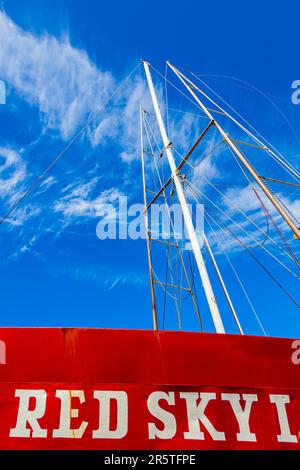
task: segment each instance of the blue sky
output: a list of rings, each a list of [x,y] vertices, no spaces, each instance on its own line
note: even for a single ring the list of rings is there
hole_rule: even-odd
[[[3,216],[31,184],[34,179],[64,147],[92,112],[99,110],[127,74],[145,57],[164,75],[166,59],[202,75],[202,79],[238,108],[296,167],[299,161],[300,106],[291,103],[292,81],[299,79],[298,52],[299,3],[293,2],[282,6],[254,1],[248,2],[156,1],[114,1],[110,2],[66,0],[32,1],[3,0],[0,15],[0,76],[7,84],[7,104],[0,107],[0,209]],[[0,226],[0,269],[2,309],[2,325],[19,326],[74,326],[152,328],[146,245],[143,240],[99,240],[95,235],[102,205],[107,202],[116,203],[118,195],[126,195],[132,203],[143,202],[139,147],[139,104],[150,105],[142,70],[140,66],[106,108],[99,112],[86,131],[71,147],[38,187],[22,204],[12,217]],[[273,336],[300,336],[299,310],[243,252],[224,240],[267,333]],[[211,181],[226,185],[226,193],[264,227],[264,217],[243,183],[233,161],[219,154],[194,176],[194,183],[201,185],[203,175]],[[214,248],[246,333],[262,334],[258,324],[239,289],[222,253]],[[188,149],[202,124],[201,119],[169,111],[171,137],[182,154]],[[273,271],[284,286],[297,296],[299,280],[274,263],[262,251],[258,255]],[[253,150],[250,156],[262,172],[282,179],[286,178],[271,160],[262,160]],[[190,113],[195,111],[192,105],[170,89],[169,106]],[[279,194],[299,219],[299,190]],[[213,330],[200,288],[199,299],[207,332]],[[184,329],[195,329],[196,325],[191,308],[186,306]],[[224,310],[227,330],[237,332],[228,312]],[[164,81],[154,76],[160,98],[164,97]],[[280,225],[294,249],[299,250],[288,229]],[[171,311],[165,321],[168,328],[176,327]],[[225,204],[224,210],[238,218]],[[201,189],[210,196],[207,185]],[[224,122],[229,132],[235,130]]]

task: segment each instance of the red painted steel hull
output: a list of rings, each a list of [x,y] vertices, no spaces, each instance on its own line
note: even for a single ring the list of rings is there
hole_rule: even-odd
[[[0,328],[0,339],[6,347],[6,364],[0,364],[0,449],[299,449],[298,437],[300,428],[300,366],[291,361],[293,340],[244,336],[191,333],[98,329]],[[239,439],[240,425],[228,398],[235,396],[258,396],[252,404],[248,419],[248,430],[253,438],[247,440],[247,429]],[[197,402],[211,394],[204,413],[216,432],[211,432],[204,423],[193,415],[187,404],[199,395]],[[279,400],[288,395],[289,402],[279,409],[274,402],[273,395]],[[153,406],[162,410],[162,421],[153,414]],[[109,392],[115,392],[123,399],[119,402],[112,397],[108,402]],[[170,399],[154,402],[158,391]],[[67,394],[70,400],[68,417],[65,412]],[[26,406],[25,394],[32,394]],[[98,392],[107,398],[103,401],[99,397]],[[162,438],[152,434],[163,432]],[[32,427],[30,411],[34,414]],[[243,411],[246,402],[240,401]],[[62,436],[70,429],[71,435]],[[103,431],[108,421],[110,426]],[[36,390],[40,398],[34,396]],[[289,429],[283,429],[288,424]]]

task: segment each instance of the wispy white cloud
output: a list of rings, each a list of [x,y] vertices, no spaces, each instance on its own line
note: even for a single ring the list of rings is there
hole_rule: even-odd
[[[58,130],[63,138],[68,138],[82,120],[87,113],[93,110],[106,99],[114,84],[114,80],[111,73],[102,71],[91,61],[85,51],[72,47],[67,37],[60,40],[47,34],[39,36],[18,27],[5,13],[0,11],[0,75],[6,82],[16,90],[19,95],[32,105],[38,107],[45,125],[50,128]]]
[[[113,92],[118,81],[111,72],[101,70],[91,60],[85,50],[73,47],[66,35],[63,39],[58,39],[48,34],[36,35],[17,26],[5,13],[0,11],[0,76],[29,104],[38,108],[44,127],[57,131],[63,139],[69,139],[82,123],[88,114],[99,110]],[[88,129],[88,136],[93,147],[112,141],[118,140],[119,153],[123,161],[129,163],[136,158],[139,147],[139,105],[150,108],[150,97],[143,80],[137,77],[132,77],[126,84],[120,93],[113,99],[109,109],[102,111]]]
[[[261,211],[261,203],[250,185],[244,186],[246,187],[237,186],[227,189],[224,193],[226,199],[224,199],[227,208],[235,211],[239,208],[246,213]],[[300,200],[296,198],[292,199],[289,197],[281,193],[278,194],[279,199],[291,212],[296,218],[300,219]],[[271,203],[270,200],[263,196],[262,196],[264,204],[267,208],[271,215],[276,216],[278,214],[275,208]]]
[[[129,163],[135,159],[140,158],[140,139],[139,116],[139,109],[141,104],[146,109],[152,109],[150,99],[149,91],[147,90],[145,81],[136,78],[132,83],[131,87],[128,87],[126,91],[126,104],[123,110],[122,117],[122,137],[120,143],[123,149],[121,153],[121,157],[123,161]]]
[[[113,90],[118,81],[111,72],[101,70],[91,60],[86,52],[72,46],[68,38],[58,39],[47,34],[39,35],[25,31],[12,22],[5,13],[0,12],[0,76],[27,102],[38,109],[40,116],[45,127],[56,131],[62,139],[68,139],[83,121],[87,114],[99,108]],[[139,120],[139,106],[143,105],[148,111],[152,111],[150,96],[144,80],[136,76],[129,80],[119,96],[114,98],[107,110],[102,112],[89,128],[87,134],[92,148],[108,144],[114,149],[115,156],[119,156],[123,164],[130,164],[140,157]],[[110,188],[101,188],[101,178],[95,177],[95,173],[74,176],[70,173],[73,182],[59,190],[55,204],[44,200],[21,207],[18,211],[18,225],[30,217],[37,217],[46,209],[50,228],[55,230],[53,223],[59,213],[63,219],[63,226],[74,223],[85,223],[88,218],[99,217],[106,203],[114,203],[122,193],[123,178],[128,178],[128,174],[120,172],[115,177],[114,185]],[[28,162],[22,153],[7,147],[0,148],[0,196],[10,205],[21,195],[28,186],[29,178]],[[170,126],[170,136],[175,148],[184,153],[197,138],[202,125],[188,113],[172,118]],[[248,188],[235,187],[225,193],[229,199],[260,223],[264,216],[257,199]],[[214,180],[222,176],[223,168],[216,159],[220,153],[218,149],[213,155],[194,167],[193,183],[203,188],[205,179]],[[38,193],[44,192],[56,184],[56,176],[49,175],[38,189]],[[300,203],[283,196],[283,201],[297,215],[300,211]],[[213,134],[205,143],[205,154],[211,151],[217,142]],[[234,217],[239,213],[223,200],[222,206]],[[162,89],[158,86],[158,94],[164,110]],[[161,146],[161,140],[156,127],[154,131]]]
[[[212,133],[205,141],[205,147],[203,151],[199,161],[195,166],[192,178],[192,182],[199,188],[203,188],[206,184],[206,180],[214,180],[222,176],[222,167],[219,163],[218,157],[222,152],[221,146],[217,146],[221,139],[218,140],[216,135]]]
[[[131,163],[140,158],[140,127],[139,122],[140,118],[139,114],[141,105],[145,110],[152,110],[152,106],[149,92],[146,85],[145,81],[138,77],[133,77],[122,90],[121,96],[114,100],[112,106],[107,113],[101,116],[100,123],[95,126],[91,133],[91,139],[94,146],[101,144],[105,144],[109,142],[120,148],[120,156],[123,163]],[[161,89],[159,88],[158,92],[161,96]]]
[[[83,265],[81,262],[80,266],[72,265],[59,268],[58,266],[50,270],[50,272],[53,276],[66,276],[78,281],[92,282],[101,286],[108,290],[112,290],[118,287],[121,287],[127,284],[137,286],[135,287],[143,286],[148,283],[147,274],[148,273],[131,270],[121,269],[116,268],[112,270],[109,266],[96,265]]]
[[[175,148],[181,151],[187,151],[189,145],[194,142],[199,135],[199,123],[197,119],[193,116],[189,114],[176,114],[172,113],[172,117],[171,121],[169,116],[170,125],[169,123],[169,130],[170,138]]]
[[[0,194],[1,198],[5,199],[10,204],[14,203],[18,197],[23,187],[24,181],[28,178],[28,173],[26,165],[20,153],[9,147],[0,147]]]
[[[289,210],[295,217],[299,222],[300,220],[300,200],[299,196],[297,199],[297,197],[292,200],[289,198],[283,195],[281,195],[280,199]]]
[[[74,185],[72,189],[70,188],[66,195],[61,197],[54,205],[53,210],[63,215],[67,224],[70,219],[83,218],[98,217],[103,215],[103,211],[107,205],[115,203],[122,194],[117,188],[111,188],[108,190],[102,191],[99,195],[91,196],[91,194],[96,184],[95,180],[89,183]]]
[[[62,139],[68,139],[78,128],[88,114],[99,109],[111,94],[119,82],[111,72],[102,70],[91,60],[85,50],[73,47],[66,34],[61,40],[46,33],[39,35],[24,30],[14,23],[5,13],[0,11],[0,76],[29,104],[38,108],[44,126],[59,132]],[[152,112],[150,95],[145,82],[138,75],[128,80],[120,92],[113,99],[108,109],[102,111],[88,129],[88,137],[93,147],[113,142],[123,162],[130,163],[139,157],[139,105]],[[184,115],[177,119],[171,133],[176,131],[176,145],[185,147],[196,131],[196,126],[191,117]],[[158,94],[163,104],[163,93],[161,87],[158,87]]]
[[[235,186],[226,190],[224,193],[226,197],[225,202],[227,208],[230,209],[239,208],[244,211],[248,212],[249,211],[256,211],[262,207],[259,200],[249,185],[244,187],[239,186]]]
[[[241,243],[248,247],[259,246],[259,243],[264,242],[263,246],[270,251],[275,250],[276,256],[282,257],[283,253],[273,243],[270,238],[284,249],[286,248],[283,244],[278,232],[278,229],[288,241],[292,241],[292,232],[275,208],[267,198],[261,195],[262,200],[267,212],[272,217],[272,223],[268,215],[268,224],[266,218],[266,214],[258,198],[250,185],[246,186],[236,186],[223,191],[224,197],[222,197],[217,193],[214,201],[223,211],[223,213],[216,211],[221,220],[225,221],[227,229],[224,229],[224,224],[216,217],[214,222],[208,217],[209,222],[213,226],[219,240],[221,240],[222,247],[232,254],[240,252],[243,248],[241,244],[230,234],[230,232],[236,235]],[[281,194],[279,194],[280,199],[296,218],[299,217],[299,200],[293,200]],[[216,238],[212,235],[211,240],[212,244],[218,249],[221,247],[216,242]],[[298,245],[293,245],[294,252],[298,252]],[[287,264],[289,264],[285,255],[284,259]],[[209,224],[207,224],[207,230],[209,231]],[[277,229],[273,225],[273,222],[276,224]]]
[[[66,36],[61,40],[47,34],[39,35],[24,30],[15,24],[4,12],[0,10],[0,75],[15,92],[30,105],[36,108],[44,126],[44,130],[51,129],[64,140],[69,138],[81,124],[87,114],[99,108],[119,83],[110,72],[103,71],[91,61],[86,52],[73,47]],[[79,176],[73,166],[64,174],[69,176],[70,184],[59,186],[58,176],[51,174],[36,188],[33,202],[26,200],[7,222],[6,226],[12,230],[17,226],[21,227],[24,221],[47,213],[47,225],[49,232],[60,233],[57,227],[64,228],[73,223],[85,223],[88,218],[98,217],[105,204],[114,202],[121,193],[123,182],[121,173],[109,189],[109,184],[101,185],[101,177],[95,177],[96,172],[85,169]],[[115,150],[113,157],[120,157],[125,162],[130,162],[137,157],[137,150],[139,146],[139,124],[138,120],[139,104],[143,104],[142,98],[145,93],[145,85],[139,78],[134,77],[127,82],[120,96],[114,98],[107,110],[100,113],[87,130],[87,135],[91,145],[91,154],[94,147],[107,144],[114,145]],[[20,151],[7,147],[0,148],[0,194],[4,203],[1,208],[2,216],[24,194],[36,176],[37,168],[30,170],[32,144],[25,151],[20,144]],[[54,187],[56,199],[54,203],[48,200],[45,193]],[[18,248],[20,253],[25,253],[20,239]],[[90,150],[82,147],[81,150],[86,153]],[[46,144],[49,150],[51,141]],[[57,213],[61,216],[58,222]],[[95,167],[102,163],[95,163]],[[34,225],[39,225],[37,220]]]

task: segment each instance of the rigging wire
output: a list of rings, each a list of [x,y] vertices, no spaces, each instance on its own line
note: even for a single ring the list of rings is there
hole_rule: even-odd
[[[207,222],[219,245],[229,264],[239,284],[254,315],[264,335],[267,336],[266,330],[265,329],[261,321],[251,300],[239,276],[237,271],[234,266],[227,252],[222,243],[221,239],[218,235],[216,231],[214,229],[211,223],[207,218],[206,221]]]
[[[161,149],[153,132],[152,131],[151,127],[148,122],[148,121],[145,115],[144,118],[147,138],[150,146],[153,157],[152,161],[153,161],[156,172],[156,176],[159,182],[160,187],[162,186],[162,182],[156,160],[155,155],[153,148],[147,128],[149,129],[157,147],[161,154]],[[181,330],[181,317],[178,303],[178,299],[176,295],[171,294],[165,286],[163,286],[163,283],[158,283],[164,291],[166,296],[167,295],[172,298],[174,302],[178,324],[179,329]],[[172,226],[174,237],[175,238],[174,228],[170,213],[167,198],[164,190],[163,197],[165,201],[166,205],[168,209],[168,214],[171,226]],[[169,271],[172,277],[173,283],[174,285],[173,269],[170,255],[167,259],[167,264],[169,268]],[[156,277],[158,278],[154,271]]]
[[[196,188],[203,196],[204,197],[227,217],[234,223],[240,227],[247,235],[255,241],[257,241],[236,221],[226,214],[215,204],[208,198],[203,194]],[[265,251],[294,276],[298,279],[300,278],[292,271],[274,255],[266,248],[259,242],[258,243]],[[274,278],[273,277],[274,282],[278,283],[278,285],[292,300],[296,305],[298,305],[297,303],[290,295],[280,283]],[[273,275],[262,265],[263,269],[265,269],[268,274],[272,277]],[[242,243],[242,245],[245,249],[249,250],[249,249],[246,245]],[[251,256],[252,256],[256,259],[252,253]],[[191,184],[191,181],[187,183]],[[260,263],[258,259],[257,261],[259,263]],[[250,220],[253,222],[251,218]],[[276,244],[278,246],[277,241]],[[282,250],[281,246],[280,249]]]
[[[168,239],[168,243],[166,249],[166,257],[165,276],[165,285],[167,285],[168,280],[169,264],[170,244],[170,239]],[[166,304],[167,298],[166,289],[164,292],[163,302],[162,327],[163,331],[165,329],[166,311]],[[164,167],[162,164],[163,180],[165,180],[164,173]],[[165,91],[166,103],[167,101],[167,90],[165,87]],[[167,103],[166,105],[166,110],[167,108]],[[168,114],[167,116],[167,121],[168,119]]]
[[[165,327],[166,308],[166,304],[167,294],[166,289],[164,290],[163,307],[163,314],[162,325],[162,329],[166,328]],[[168,277],[169,265],[168,267],[169,261],[169,253],[167,253],[166,256],[165,276],[165,284],[166,286],[168,281]],[[170,243],[168,243],[167,248],[169,251],[170,247]]]
[[[232,222],[240,228],[245,234],[249,236],[252,240],[257,241],[247,230],[243,228],[241,224],[235,220],[221,209],[220,207],[209,198],[200,191],[192,182],[188,181],[188,184],[192,186],[197,193],[201,195],[204,198],[226,217]],[[260,245],[263,249],[265,251],[276,261],[298,280],[300,280],[300,277],[295,273],[285,264],[280,260],[269,250],[263,245]]]
[[[246,119],[221,96],[216,91],[200,78],[201,74],[196,74],[190,71],[191,75],[193,76],[204,85],[212,92],[226,105],[238,116],[269,145],[273,147],[273,149],[279,153],[277,149],[269,142],[267,140],[250,122]],[[238,79],[234,79],[245,83],[257,92],[261,94],[271,102],[271,103],[280,113],[289,126],[299,144],[300,142],[299,138],[290,122],[286,117],[280,108],[264,93],[259,90],[253,85],[248,83],[243,80]],[[280,156],[289,164],[291,163],[282,155]],[[225,77],[228,78],[233,78],[231,77]]]
[[[237,124],[251,137],[257,142],[261,145],[263,144],[258,140],[245,128],[237,121],[212,100],[203,92],[200,90],[203,95],[207,97],[210,101],[225,113],[231,119]],[[153,66],[151,66],[155,72],[159,75],[179,92],[196,106],[200,109],[199,105],[192,100],[179,89],[171,82],[164,77]],[[281,200],[280,202],[282,205],[294,220],[298,222],[296,218],[295,217]],[[285,159],[288,165],[289,164],[288,160],[286,160],[284,156],[280,154],[283,159]],[[271,147],[273,145],[268,142],[265,138],[265,140]],[[259,200],[262,202],[260,198],[257,193],[256,193]],[[261,204],[264,211],[265,211],[263,204]],[[176,153],[178,151],[173,147]],[[190,162],[186,162],[191,166]],[[272,192],[270,188],[268,186],[268,189]],[[295,179],[294,175],[292,174],[293,178]],[[277,151],[275,148],[274,146],[274,150]],[[264,139],[263,135],[261,137]],[[300,180],[300,176],[299,174],[299,178]],[[266,182],[265,185],[267,186]],[[243,120],[242,116],[241,117]],[[278,196],[277,197],[279,200]]]
[[[221,195],[224,199],[229,201],[231,205],[262,233],[264,237],[268,239],[275,245],[290,259],[295,262],[295,255],[291,255],[282,248],[269,234],[269,224],[266,216],[267,231],[263,230],[256,222],[241,209],[239,207],[232,203],[231,199],[227,196],[220,190],[210,181],[206,177],[202,176],[200,177],[210,186]],[[195,166],[188,161],[186,161],[190,167],[194,169],[203,162],[206,157],[214,151],[215,146],[210,153],[204,156],[199,163]],[[261,204],[264,211],[265,206],[258,193],[255,193],[258,199]],[[181,159],[184,160],[184,157],[172,145],[172,147]],[[265,243],[265,240],[262,242],[254,238],[254,240],[258,246],[260,246]],[[222,140],[219,144],[225,141]],[[244,172],[246,178],[248,177]],[[243,172],[245,171],[240,167]],[[253,184],[250,182],[251,186]],[[297,260],[296,264],[299,262]],[[239,165],[240,166],[239,162],[237,162]]]
[[[254,306],[241,280],[230,259],[227,253],[223,247],[222,245],[221,248],[225,255],[237,279],[249,305],[259,325],[262,330],[264,335],[267,336],[266,332],[263,326]],[[194,191],[189,187],[190,192],[196,203],[200,203],[196,196]],[[203,207],[202,209],[202,213],[205,218],[205,215],[209,217],[215,224],[216,222],[215,221],[209,214],[205,213]],[[217,238],[217,235],[208,219],[206,217],[206,221]]]
[[[167,80],[167,81],[172,87],[189,101],[194,105],[197,109],[202,111],[200,106],[193,100],[187,95],[180,90],[175,84],[168,79],[165,78],[153,65],[149,64],[155,73],[160,76],[163,80]],[[204,118],[210,119],[207,116],[203,115],[203,119]]]
[[[169,117],[169,113],[168,98],[167,79],[168,71],[168,67],[166,63],[165,68],[165,78],[164,83],[165,99],[166,117],[166,121],[167,133],[170,137],[170,132]]]
[[[188,164],[191,168],[195,170],[198,166],[199,165],[215,152],[216,149],[224,143],[224,142],[223,138],[222,140],[216,143],[211,150],[206,153],[197,164],[196,166],[192,164],[189,160],[185,160],[185,159],[181,153],[172,145],[172,148],[175,152],[180,158],[183,161]]]
[[[298,268],[300,268],[300,264],[298,259],[292,248],[289,244],[287,240],[279,226],[276,221],[273,217],[270,211],[269,212],[267,208],[266,209],[268,212],[269,217],[273,225],[281,239],[284,244],[294,260],[294,261]]]
[[[228,117],[247,133],[247,135],[254,139],[258,143],[262,146],[264,145],[256,137],[240,123],[223,109],[201,90],[199,90],[206,98],[216,106]],[[201,109],[199,105],[193,100],[184,93],[169,80],[165,78],[162,74],[151,65],[152,69],[161,77],[165,80],[167,80],[169,84],[173,87],[186,98],[190,101],[199,109]],[[273,149],[279,153],[282,158],[286,161],[285,165],[291,165],[286,158],[280,154],[272,144],[270,144],[262,135],[262,137]],[[298,172],[291,166],[290,171],[292,171],[294,179],[299,179],[300,181],[300,176]],[[282,204],[289,213],[295,220],[295,217],[281,201]],[[272,156],[270,149],[264,149]],[[275,155],[276,158],[280,160],[278,156]],[[295,172],[298,173],[295,178]]]
[[[198,92],[199,92],[215,106],[220,110],[239,127],[250,137],[262,146],[262,150],[266,151],[272,158],[277,160],[277,162],[287,170],[295,180],[300,180],[300,174],[286,158],[269,142],[249,123],[246,123],[255,130],[254,131],[269,145],[269,147],[273,148],[273,151],[265,147],[259,139],[246,128],[238,121],[207,95],[202,89],[196,88]],[[233,109],[240,117],[241,119],[246,120]],[[190,73],[200,80],[197,76],[195,76],[190,70]],[[223,101],[225,100],[220,97]],[[229,104],[226,105],[230,106]]]
[[[177,253],[177,261],[180,256],[181,266],[181,270],[184,270],[185,276],[188,283],[189,289],[189,294],[183,298],[182,293],[180,288],[179,290],[180,294],[179,298],[171,294],[165,286],[163,286],[163,283],[159,283],[160,287],[163,289],[164,293],[174,300],[175,304],[176,312],[178,312],[177,318],[181,329],[182,301],[185,300],[191,295],[194,305],[200,326],[201,331],[203,331],[203,327],[202,320],[200,315],[199,304],[196,290],[194,290],[194,282],[192,285],[190,282],[187,271],[184,264],[184,260],[179,241],[175,231],[174,225],[171,216],[168,202],[165,189],[163,192],[163,197],[165,201],[168,212],[168,215],[176,243]],[[162,185],[162,181],[158,167],[156,163],[155,155],[151,141],[150,134],[147,130],[148,126],[154,141],[161,155],[161,149],[159,144],[145,115],[145,124],[147,138],[149,142],[151,150],[151,155],[153,155],[152,161],[154,161],[154,165],[156,168],[156,175],[159,182],[160,188]],[[182,276],[181,279],[178,275],[178,287],[182,285]],[[178,311],[177,307],[178,299],[180,308]],[[157,275],[154,270],[154,276],[158,279]],[[161,164],[163,169],[162,159],[160,159]],[[172,274],[174,274],[174,271],[172,267]],[[171,189],[171,195],[173,192]],[[164,169],[163,174],[164,176]]]
[[[186,111],[181,110],[174,108],[173,108],[169,106],[169,111],[173,111],[174,112],[183,114],[192,116],[197,118],[206,119],[207,121],[208,117],[207,116],[194,113],[193,113]]]
[[[264,180],[264,184],[273,195],[279,202],[286,211],[294,221],[295,223],[299,223],[299,222],[296,217],[290,210],[286,205],[281,199],[277,192],[274,192],[273,189],[271,189],[268,183]],[[231,147],[230,147],[227,142],[227,145],[229,149],[234,157],[237,163],[244,175],[246,179],[250,182],[250,179],[246,176],[246,172],[245,171],[242,167],[236,156]],[[254,168],[256,172],[258,174],[257,170]],[[254,167],[253,164],[251,165]]]
[[[263,145],[261,141],[255,136],[246,128],[232,116],[228,113],[220,106],[214,101],[202,90],[198,88],[190,81],[190,84],[207,99],[212,103],[219,109],[221,110],[223,114],[229,118],[239,127],[250,137],[258,143],[259,143],[261,149],[265,151],[283,167],[285,168],[285,170],[290,172],[292,177],[297,180],[300,180],[300,176],[298,172],[290,163],[287,159],[276,150],[274,146],[268,142],[269,146],[273,147],[273,151]],[[279,156],[274,153],[274,151],[278,152]],[[218,111],[212,110],[213,113]],[[267,140],[262,137],[265,141]]]
[[[168,81],[167,79],[168,67],[166,63],[165,74],[164,86],[165,92],[165,104],[166,110],[167,132],[169,136],[170,134],[169,115],[169,109],[172,109],[174,111],[180,112],[180,111],[169,108],[168,101],[168,93],[167,89]],[[191,292],[190,292],[184,297],[183,298],[181,290],[179,287],[178,297],[179,295],[179,303],[180,308],[179,310],[181,314],[182,310],[182,301],[186,300],[191,294]],[[182,286],[182,270],[183,266],[181,262],[180,264],[181,268],[181,274],[178,273],[178,286]],[[177,257],[177,265],[179,270],[179,259],[178,261],[179,256],[179,252],[180,248],[178,248]],[[193,280],[191,286],[192,291],[194,288],[194,276],[192,276]],[[199,310],[197,298],[196,297],[196,302],[198,310]],[[164,303],[164,317],[165,315],[165,301]],[[204,118],[203,117],[205,116],[196,115],[195,116]],[[168,254],[170,245],[168,243]],[[165,180],[164,175],[163,173],[163,180]],[[161,155],[161,151],[159,146],[158,145],[160,152]],[[164,168],[163,164],[162,166],[162,170]],[[163,320],[163,324],[164,326],[164,322]],[[176,149],[172,149],[175,150],[176,152]]]
[[[279,196],[277,192],[275,193],[273,189],[271,189],[268,183],[264,182],[265,185],[269,190],[278,200],[282,206],[294,221],[296,224],[300,224],[299,220],[297,218],[291,211],[287,206],[282,200],[280,196]]]
[[[229,145],[228,146],[236,162],[248,183],[253,190],[259,200],[263,206],[266,214],[268,219],[269,217],[274,227],[275,228],[284,244],[290,255],[290,258],[294,261],[298,268],[300,267],[299,262],[292,248],[285,237],[283,233],[280,229],[274,218],[272,217],[270,212],[267,207],[263,202],[247,174],[239,161]],[[282,252],[286,253],[282,248],[278,245]]]
[[[294,298],[287,290],[276,278],[270,271],[257,257],[242,241],[237,235],[233,233],[233,232],[228,225],[229,224],[225,224],[215,211],[214,216],[226,226],[224,227],[223,227],[215,221],[213,217],[208,214],[207,214],[214,223],[224,232],[224,229],[228,231],[230,234],[247,252],[260,266],[270,277],[277,285],[290,299],[299,309],[300,305]],[[294,274],[295,277],[300,278]],[[201,195],[205,197],[203,194]]]
[[[299,305],[288,292],[277,280],[269,270],[250,252],[249,247],[242,242],[229,228],[229,231],[234,238],[238,239],[239,242],[249,253],[261,266],[265,271],[273,280],[289,297],[298,307]],[[273,257],[277,262],[283,266],[292,274],[298,279],[300,278],[296,275],[283,263],[264,247],[263,246],[264,242],[266,241],[262,242],[258,244],[267,251],[269,255]],[[265,213],[266,219],[268,222],[268,218],[266,213],[265,206],[261,200],[259,195],[260,194],[256,193],[258,200],[260,200],[261,205]],[[165,73],[165,88],[169,82]],[[282,163],[282,162],[278,156],[277,154],[275,157],[278,162]],[[253,239],[250,234],[246,231],[240,226],[245,233],[246,233]],[[287,168],[290,172],[294,170],[292,167]],[[269,226],[267,226],[267,235],[269,235]],[[161,77],[162,75],[158,72],[152,67],[156,73],[158,73]],[[172,86],[179,91],[176,86],[175,86],[171,83]],[[289,167],[289,163],[285,163],[285,169],[288,164]],[[184,96],[188,99],[189,99],[185,94],[181,93]],[[247,130],[244,130],[248,133],[247,134],[251,136],[251,133],[247,132]],[[259,140],[254,136],[253,136],[254,140]],[[237,222],[232,219],[233,222],[238,225]],[[222,108],[220,108],[217,104],[217,107],[223,111]],[[217,206],[216,206],[219,211],[221,209]],[[195,105],[195,104],[191,99],[190,101]],[[224,114],[227,115],[226,111]],[[177,152],[176,149],[172,148]],[[276,242],[277,246],[279,245]],[[260,227],[258,227],[261,231]]]

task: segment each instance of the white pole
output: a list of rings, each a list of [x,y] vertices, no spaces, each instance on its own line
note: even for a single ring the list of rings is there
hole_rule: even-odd
[[[203,232],[202,236],[203,236],[204,243],[216,272],[220,283],[227,301],[228,303],[234,318],[240,333],[243,335],[244,333],[239,321],[237,314],[233,305],[229,294],[216,261],[209,243],[204,232]]]
[[[217,304],[216,300],[210,281],[200,247],[199,240],[196,234],[191,216],[180,179],[176,170],[176,166],[170,146],[170,141],[167,135],[166,131],[153,83],[148,62],[143,61],[144,68],[157,120],[160,131],[165,149],[166,154],[171,171],[171,176],[172,176],[182,210],[183,216],[187,231],[194,254],[206,297],[210,310],[215,328],[217,333],[225,333],[224,327]]]

